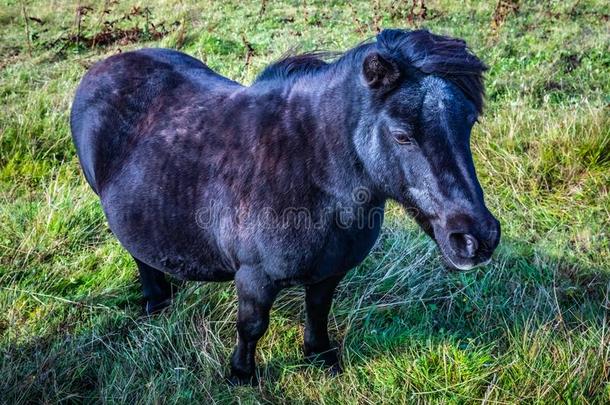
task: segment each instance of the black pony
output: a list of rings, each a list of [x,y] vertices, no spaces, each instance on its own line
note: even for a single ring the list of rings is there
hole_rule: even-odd
[[[235,281],[239,302],[237,326],[238,342],[231,360],[231,380],[240,383],[254,379],[256,343],[267,329],[271,305],[282,287],[305,285],[307,318],[304,341],[305,356],[321,359],[336,372],[339,368],[336,351],[329,346],[327,319],[335,287],[350,269],[362,262],[376,241],[382,225],[384,201],[391,198],[402,204],[437,243],[449,267],[467,269],[488,262],[500,238],[499,223],[486,208],[475,172],[469,144],[470,131],[482,109],[484,64],[469,51],[464,41],[424,31],[383,30],[373,42],[362,44],[327,63],[318,53],[288,57],[266,68],[249,88],[221,76],[196,59],[173,50],[147,49],[115,55],[91,67],[77,90],[71,114],[72,134],[86,179],[99,196],[111,230],[138,264],[148,314],[167,306],[171,294],[164,273],[188,280]]]

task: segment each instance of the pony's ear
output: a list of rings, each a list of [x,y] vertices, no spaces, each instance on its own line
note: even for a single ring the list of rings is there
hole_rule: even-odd
[[[373,89],[383,89],[388,90],[394,87],[400,79],[400,70],[396,62],[394,62],[391,58],[383,56],[377,52],[371,52],[365,59],[363,63],[363,75],[367,85]]]

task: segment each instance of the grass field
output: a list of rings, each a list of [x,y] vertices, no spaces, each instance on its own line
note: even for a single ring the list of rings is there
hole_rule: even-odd
[[[0,403],[52,402],[205,403],[484,403],[610,403],[610,135],[610,8],[604,0],[530,1],[497,9],[495,1],[426,0],[426,13],[418,6],[411,15],[411,1],[233,1],[155,0],[133,9],[135,2],[35,1],[0,0]],[[68,118],[71,100],[78,81],[92,63],[116,52],[147,46],[178,48],[201,59],[222,74],[248,84],[263,67],[291,48],[344,50],[371,36],[383,27],[424,28],[466,39],[476,53],[489,64],[486,110],[472,137],[475,160],[489,207],[502,222],[503,239],[492,265],[468,273],[445,272],[434,244],[394,205],[390,205],[381,239],[371,255],[341,283],[330,321],[333,338],[342,346],[344,373],[334,378],[302,361],[303,291],[287,289],[276,302],[269,331],[259,345],[260,386],[231,388],[223,381],[235,337],[236,300],[232,284],[183,283],[172,309],[157,317],[142,318],[136,266],[108,229],[96,196],[84,182],[70,137]]]

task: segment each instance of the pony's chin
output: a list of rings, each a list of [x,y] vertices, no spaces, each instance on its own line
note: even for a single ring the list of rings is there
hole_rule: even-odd
[[[475,260],[460,260],[461,258],[450,257],[452,255],[443,254],[443,258],[446,265],[450,270],[467,271],[471,270],[488,265],[491,261],[491,257],[483,261],[478,262]]]

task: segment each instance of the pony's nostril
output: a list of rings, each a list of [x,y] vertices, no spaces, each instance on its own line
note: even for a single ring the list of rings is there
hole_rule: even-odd
[[[472,235],[468,234],[464,234],[465,246],[465,253],[467,253],[467,257],[474,257],[478,248],[478,243],[476,239]]]
[[[475,256],[479,247],[479,244],[476,238],[470,234],[466,233],[452,233],[449,237],[451,246],[456,253],[461,256],[467,258],[471,258]]]

